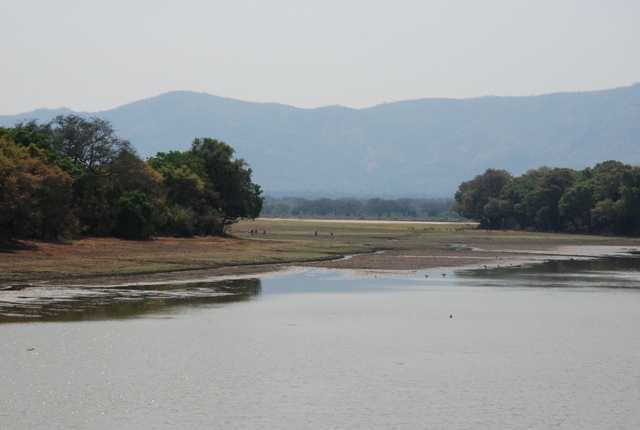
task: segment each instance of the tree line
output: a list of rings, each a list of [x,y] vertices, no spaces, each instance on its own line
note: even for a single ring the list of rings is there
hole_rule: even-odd
[[[81,235],[112,236],[130,239],[142,239],[154,234],[182,236],[223,234],[227,226],[243,218],[255,219],[261,212],[263,201],[261,188],[251,180],[252,171],[243,159],[234,157],[234,149],[224,142],[209,138],[196,138],[188,151],[161,152],[145,161],[140,158],[129,141],[119,138],[109,122],[98,118],[85,118],[75,115],[62,115],[43,125],[35,121],[20,122],[11,128],[0,127],[0,241],[33,238],[75,237]]]
[[[410,219],[433,220],[454,220],[459,219],[458,214],[449,210],[453,202],[453,199],[411,199],[407,198],[391,199],[374,198],[368,199],[347,198],[333,199],[328,198],[310,199],[295,197],[277,198],[266,196],[261,216],[266,217],[295,217],[377,219]]]
[[[463,217],[478,221],[482,227],[490,229],[509,228],[532,229],[542,231],[565,232],[594,232],[627,235],[640,233],[640,167],[628,165],[618,161],[609,160],[578,171],[568,168],[551,168],[544,166],[516,177],[504,170],[491,169],[469,181],[462,183],[455,195],[455,202],[452,208]]]

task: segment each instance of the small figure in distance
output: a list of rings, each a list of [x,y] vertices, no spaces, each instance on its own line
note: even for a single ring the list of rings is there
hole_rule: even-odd
[[[315,236],[319,235],[318,234],[317,230],[316,232],[315,230]]]
[[[450,318],[452,318],[452,314],[450,314]]]
[[[428,278],[428,276],[429,275],[425,274],[425,277]]]
[[[333,232],[331,232],[330,235],[333,236]]]
[[[263,230],[263,234],[266,235],[266,230]]]

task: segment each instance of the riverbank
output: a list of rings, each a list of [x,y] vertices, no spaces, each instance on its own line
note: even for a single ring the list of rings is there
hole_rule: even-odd
[[[476,230],[473,224],[451,223],[409,223],[290,220],[259,219],[255,221],[240,222],[231,229],[229,237],[161,238],[145,241],[127,241],[111,238],[91,238],[68,241],[28,241],[0,251],[0,286],[23,284],[62,286],[99,285],[118,285],[136,283],[171,282],[228,277],[243,277],[301,266],[373,271],[396,271],[525,264],[541,260],[595,257],[640,248],[640,239],[612,237],[525,232]]]

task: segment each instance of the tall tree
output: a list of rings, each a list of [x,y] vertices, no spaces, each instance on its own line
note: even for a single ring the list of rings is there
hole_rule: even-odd
[[[462,183],[455,195],[456,202],[451,209],[456,211],[463,217],[479,221],[483,227],[495,229],[500,227],[500,223],[505,215],[502,211],[498,210],[497,198],[499,197],[504,187],[510,183],[513,179],[512,175],[505,170],[487,169],[484,174],[478,175],[473,179]]]
[[[254,219],[259,216],[263,203],[262,192],[260,186],[252,182],[251,177],[252,171],[248,166],[244,159],[233,159],[234,149],[224,142],[209,138],[195,139],[192,144],[191,153],[204,161],[204,171],[208,179],[212,183],[217,195],[210,203],[222,215],[224,226],[234,223],[239,219]]]

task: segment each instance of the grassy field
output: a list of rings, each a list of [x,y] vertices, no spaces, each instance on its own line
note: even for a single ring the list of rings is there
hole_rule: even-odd
[[[471,224],[432,224],[393,222],[362,222],[316,221],[260,219],[255,221],[243,221],[232,227],[229,237],[161,238],[144,241],[128,241],[111,238],[90,238],[68,241],[29,241],[0,249],[0,283],[117,275],[123,276],[153,273],[209,269],[225,269],[227,273],[233,273],[239,267],[293,263],[319,266],[370,269],[412,269],[429,267],[465,265],[483,258],[489,259],[515,252],[545,250],[558,246],[600,245],[605,246],[640,246],[640,239],[630,238],[521,232],[494,232],[478,230]],[[328,261],[344,255],[370,253],[378,250],[386,250],[383,255],[366,255],[343,262]],[[462,255],[452,248],[451,244],[462,244],[482,249],[476,253]],[[260,234],[250,235],[251,228],[258,230]],[[417,258],[397,258],[409,256]]]

